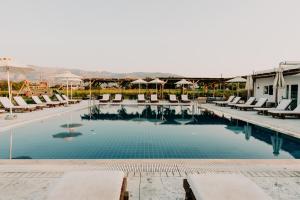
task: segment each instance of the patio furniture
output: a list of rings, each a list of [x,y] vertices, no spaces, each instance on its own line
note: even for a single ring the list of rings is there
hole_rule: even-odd
[[[69,99],[69,97],[63,94],[62,96],[64,100],[65,100],[72,104],[79,103],[80,103],[80,100],[76,99]]]
[[[217,105],[222,106],[231,102],[234,100],[235,96],[231,96],[225,101],[213,101],[213,103]]]
[[[157,95],[158,94],[151,94],[150,98],[150,102],[153,103],[158,103],[159,101]]]
[[[55,94],[55,96],[59,102],[63,104],[67,104],[68,102],[68,101],[63,99],[59,94]]]
[[[261,108],[265,105],[268,100],[267,98],[260,98],[254,105],[238,104],[234,106],[238,109],[247,111],[248,110],[253,110],[255,108]]]
[[[101,102],[105,103],[110,101],[110,94],[103,94],[102,99],[98,100]]]
[[[0,102],[3,106],[6,111],[10,111],[11,108],[13,111],[20,112],[30,111],[30,112],[36,109],[35,107],[29,106],[16,106],[11,103],[7,97],[0,97]]]
[[[128,192],[126,192],[127,186],[127,180],[124,176],[124,173],[120,171],[104,171],[95,170],[91,171],[73,171],[65,173],[58,181],[49,192],[47,199],[50,200],[56,200],[60,199],[71,200],[81,200],[86,199],[95,200],[93,199],[102,200],[128,200]]]
[[[122,95],[120,94],[116,94],[113,100],[113,102],[117,102],[115,103],[119,102],[122,102]]]
[[[289,110],[271,110],[267,112],[272,115],[272,117],[286,118],[288,116],[300,117],[300,103],[295,109],[291,111]]]
[[[190,103],[191,101],[188,97],[188,95],[183,95],[182,93],[181,98],[181,102],[184,103]]]
[[[138,98],[137,101],[138,103],[142,103],[146,102],[144,94],[138,94]]]
[[[47,106],[43,105],[31,104],[29,104],[20,96],[16,96],[14,97],[13,97],[16,103],[20,106],[27,106],[32,108],[33,109],[42,109]]]
[[[58,101],[55,101],[51,100],[49,96],[47,95],[42,95],[42,96],[48,105],[49,104],[55,105],[54,104],[59,105],[63,105],[66,104]]]
[[[268,114],[269,111],[283,111],[287,109],[291,103],[293,101],[290,99],[285,99],[281,100],[279,104],[278,104],[276,108],[254,108],[255,112],[256,110],[258,114]]]
[[[251,105],[255,102],[256,98],[255,97],[251,97],[243,104],[239,104],[229,103],[230,104],[227,104],[233,108],[235,108],[239,105],[247,105],[245,106],[250,105]]]
[[[271,197],[267,195],[264,191],[251,180],[243,175],[237,174],[198,174],[194,175],[189,175],[183,182],[183,186],[186,192],[185,200],[259,200],[271,200]]]
[[[172,103],[178,103],[178,101],[176,97],[176,95],[172,94],[170,94],[169,97],[169,102]]]
[[[44,106],[54,107],[60,105],[59,102],[47,103],[42,102],[40,98],[37,96],[33,96],[30,98],[32,98],[34,102],[38,105],[46,105]]]

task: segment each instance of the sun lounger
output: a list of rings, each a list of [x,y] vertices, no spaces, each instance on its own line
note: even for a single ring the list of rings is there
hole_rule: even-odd
[[[250,105],[252,105],[255,101],[256,98],[255,97],[251,97],[243,104],[237,104],[229,103],[228,105],[234,108],[235,108],[239,105],[247,105],[245,106]]]
[[[222,105],[227,104],[231,102],[232,102],[235,97],[236,96],[231,96],[225,101],[213,101],[214,104],[222,106]]]
[[[55,94],[55,96],[59,102],[63,104],[67,104],[68,102],[68,101],[63,99],[59,94]]]
[[[124,178],[124,173],[120,171],[98,171],[94,170],[92,171],[76,171],[65,173],[52,188],[49,192],[47,198],[49,200],[81,200],[86,199],[95,200],[93,199],[102,200],[128,200],[128,192],[126,192],[127,180],[128,179]]]
[[[273,116],[271,117],[275,117],[273,118],[277,117],[284,118],[288,116],[291,116],[300,117],[300,103],[295,109],[291,111],[289,110],[271,110],[267,112]]]
[[[266,114],[270,111],[283,111],[287,109],[291,103],[293,101],[290,99],[285,99],[281,100],[281,101],[276,108],[255,108],[253,109],[259,113],[257,114]]]
[[[259,200],[271,200],[271,197],[267,195],[264,191],[251,180],[243,175],[237,174],[198,174],[196,175],[189,175],[183,182],[183,186],[186,192],[186,199],[191,200]]]
[[[224,103],[220,106],[228,106],[237,105],[238,103],[241,99],[241,97],[235,97],[231,102],[227,103]]]
[[[22,112],[29,111],[31,112],[32,111],[36,109],[37,108],[35,108],[31,106],[19,106],[21,105],[17,106],[13,105],[7,97],[0,97],[0,102],[3,106],[6,111],[9,111],[10,109],[10,108],[14,111]]]
[[[261,98],[253,105],[239,104],[238,103],[235,107],[241,110],[245,110],[245,111],[254,109],[255,108],[261,108],[265,105],[268,100],[267,98]]]
[[[27,102],[20,96],[16,96],[14,97],[13,97],[16,103],[20,106],[27,106],[33,109],[42,109],[46,106],[42,105],[44,106],[40,106],[36,104],[27,104]]]
[[[159,101],[157,97],[157,94],[151,94],[150,98],[150,102],[153,103],[158,103]]]
[[[110,100],[110,94],[103,94],[102,99],[98,100],[101,102],[109,102]]]
[[[140,103],[144,103],[146,101],[145,98],[144,94],[138,94],[138,97],[137,102]]]
[[[80,101],[81,100],[73,99],[69,99],[69,97],[63,94],[62,97],[62,98],[72,104],[79,103]]]
[[[122,95],[120,94],[116,94],[113,100],[113,102],[122,102]]]
[[[190,103],[191,101],[188,97],[188,95],[181,95],[181,102],[184,103]]]
[[[0,109],[0,113],[5,113],[7,111]]]
[[[46,103],[50,105],[50,104],[55,105],[63,105],[66,103],[62,103],[58,101],[52,101],[48,95],[42,95],[42,96],[46,102]]]
[[[178,101],[176,97],[176,95],[172,94],[170,94],[169,97],[169,102],[172,103],[178,103]]]
[[[32,96],[33,101],[38,105],[42,105],[52,107],[60,105],[59,104],[59,102],[55,103],[57,102],[51,103],[46,103],[42,102],[38,96]]]

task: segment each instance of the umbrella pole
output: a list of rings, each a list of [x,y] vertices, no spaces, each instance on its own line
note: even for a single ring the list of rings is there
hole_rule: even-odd
[[[9,70],[7,70],[7,75],[8,89],[10,103],[12,104],[12,96],[11,92],[10,77]],[[12,115],[12,108],[10,105],[10,115]]]
[[[72,100],[73,99],[72,90],[72,81],[70,84],[70,91],[71,95],[70,93],[71,99]]]
[[[69,83],[67,78],[67,97],[69,97],[68,93],[69,89]],[[69,105],[69,102],[67,100],[67,105]]]

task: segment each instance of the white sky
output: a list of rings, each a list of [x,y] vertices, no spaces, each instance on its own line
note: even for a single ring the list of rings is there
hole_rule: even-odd
[[[300,60],[300,11],[300,0],[108,0],[25,0],[0,0],[0,56],[11,56],[21,63],[43,66],[55,66],[93,70],[104,70],[116,72],[150,71],[169,72],[189,76],[221,76],[247,74],[253,71],[275,67],[282,60]]]

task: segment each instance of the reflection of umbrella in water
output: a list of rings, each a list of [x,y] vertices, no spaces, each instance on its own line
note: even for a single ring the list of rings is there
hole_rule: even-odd
[[[72,138],[77,137],[82,135],[83,134],[79,132],[75,132],[69,131],[71,132],[63,132],[52,135],[53,138],[62,138],[60,139]]]
[[[74,128],[82,126],[82,124],[78,123],[72,123],[68,124],[64,124],[60,126],[63,128]]]
[[[244,129],[243,131],[245,135],[245,139],[248,140],[251,138],[252,134],[252,126],[250,125],[246,125],[245,124]]]
[[[273,150],[273,154],[274,156],[278,156],[282,146],[283,140],[283,139],[278,136],[278,134],[274,135],[273,136],[272,134],[271,139]]]

